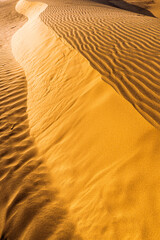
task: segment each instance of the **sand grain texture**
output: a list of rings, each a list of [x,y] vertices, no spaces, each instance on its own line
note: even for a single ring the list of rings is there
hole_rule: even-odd
[[[86,58],[90,61],[91,65],[102,75],[103,80],[112,85],[116,91],[124,97],[149,121],[155,126],[159,128],[160,120],[160,115],[159,111],[160,107],[160,87],[159,83],[160,75],[159,67],[160,63],[160,20],[155,18],[142,15],[90,1],[76,1],[72,0],[69,5],[68,2],[61,3],[61,1],[57,1],[53,3],[50,1],[46,1],[49,5],[47,9],[41,14],[41,18],[47,25],[52,27],[57,34],[65,39]]]
[[[11,38],[15,31],[23,25],[26,21],[24,16],[18,14],[15,10],[15,6],[16,2],[12,1],[7,1],[7,3],[0,3],[1,15],[0,23],[1,31],[0,40],[1,44],[0,53],[1,64],[0,69],[0,240],[30,240],[59,239],[81,239],[75,235],[75,227],[67,215],[67,211],[63,200],[59,198],[58,189],[53,186],[53,181],[51,186],[49,173],[43,158],[39,153],[34,140],[30,133],[28,122],[28,116],[26,111],[27,105],[27,84],[24,71],[15,60],[12,54],[11,47]]]
[[[159,158],[160,154],[159,143],[159,113],[158,106],[159,96],[158,55],[159,43],[158,34],[159,20],[154,18],[144,16],[111,7],[85,1],[77,3],[71,2],[57,2],[51,3],[47,1],[48,7],[36,18],[29,17],[29,21],[15,34],[12,40],[12,46],[14,55],[25,71],[28,84],[28,114],[31,131],[40,152],[45,158],[46,165],[50,170],[53,182],[59,191],[59,195],[65,202],[70,217],[76,225],[77,232],[81,235],[82,239],[93,240],[107,239],[111,240],[124,239],[151,239],[156,240],[160,237],[159,224],[160,217],[159,212],[160,207],[159,194]],[[146,34],[153,32],[149,40]],[[124,91],[120,91],[119,85],[123,86]],[[145,111],[145,107],[150,110]]]
[[[159,73],[160,53],[159,29],[160,23],[158,19],[130,11],[97,2],[65,0],[54,1],[46,0],[42,3],[20,0],[16,5],[17,14],[14,9],[15,2],[0,3],[4,12],[2,25],[3,31],[1,53],[2,65],[0,75],[1,79],[0,86],[1,113],[0,120],[1,141],[0,180],[1,193],[0,198],[0,232],[1,240],[67,240],[71,239],[78,240],[156,240],[160,238],[160,182],[159,178],[160,140],[159,126],[160,122],[159,99],[160,77]],[[24,18],[21,14],[25,15],[29,20],[24,24]],[[10,22],[7,16],[13,16]],[[10,48],[12,46],[13,56]]]

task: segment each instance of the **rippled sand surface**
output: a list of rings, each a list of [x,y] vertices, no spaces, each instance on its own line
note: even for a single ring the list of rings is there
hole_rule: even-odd
[[[62,199],[59,198],[59,190],[53,184],[53,180],[51,183],[50,175],[42,157],[39,153],[34,140],[30,134],[30,130],[28,122],[27,105],[27,81],[23,70],[14,58],[11,49],[11,38],[15,31],[25,23],[26,19],[14,10],[16,2],[12,1],[6,3],[0,3],[1,14],[0,15],[0,22],[1,32],[0,39],[1,43],[0,50],[0,57],[1,61],[0,70],[0,240],[7,240],[30,239],[34,240],[55,239],[81,239],[77,236],[74,237],[75,227],[68,216],[67,209]],[[55,238],[53,237],[54,232]]]
[[[105,5],[87,1],[80,1],[79,4],[74,4],[74,1],[69,3],[67,2],[61,6],[62,4],[57,1],[53,3],[50,1],[47,9],[41,14],[41,18],[45,23],[53,28],[58,34],[60,36],[66,39],[74,48],[78,50],[89,60],[91,64],[102,76],[103,80],[112,85],[112,87],[126,99],[149,121],[158,128],[160,124],[160,83],[159,85],[160,73],[159,69],[160,61],[160,23],[159,19],[138,14]]]
[[[0,56],[1,60],[0,73],[0,201],[0,240],[83,240],[156,240],[160,238],[159,224],[160,220],[160,183],[159,179],[160,169],[160,134],[159,130],[160,122],[160,91],[160,20],[154,17],[152,13],[145,9],[126,4],[122,1],[111,1],[107,2],[62,0],[37,2],[21,0],[17,3],[13,1],[0,2],[1,15]]]

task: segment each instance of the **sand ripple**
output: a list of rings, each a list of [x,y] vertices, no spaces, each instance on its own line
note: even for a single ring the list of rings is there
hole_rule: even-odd
[[[90,1],[80,1],[76,2],[72,1],[67,2],[63,1],[63,5],[60,0],[55,2],[50,1],[46,1],[49,5],[47,9],[41,14],[41,18],[47,25],[52,27],[57,34],[68,41],[74,48],[79,50],[90,62],[93,67],[98,70],[102,77],[102,79],[108,83],[119,93],[133,105],[142,115],[146,119],[153,125],[158,128],[160,127],[160,56],[160,20],[131,12]]]
[[[32,4],[28,3],[27,17],[29,13],[29,21],[12,37],[12,46],[15,57],[24,69],[28,84],[27,109],[31,133],[35,138],[39,151],[45,158],[45,163],[49,168],[53,186],[59,190],[59,195],[67,203],[68,215],[76,225],[76,230],[82,238],[87,240],[148,239],[156,240],[160,236],[159,225],[160,194],[159,187],[159,164],[160,148],[159,130],[154,127],[123,97],[114,90],[115,87],[119,91],[115,83],[122,85],[125,90],[124,94],[134,94],[143,96],[142,100],[150,99],[149,92],[157,104],[158,72],[158,64],[153,61],[153,70],[151,59],[146,58],[148,51],[154,59],[158,39],[153,41],[154,36],[158,33],[157,20],[153,19],[154,27],[149,31],[154,32],[146,44],[138,39],[137,30],[141,33],[142,38],[145,39],[145,29],[142,24],[142,16],[138,17],[139,21],[133,22],[137,18],[135,14],[109,7],[104,11],[101,5],[85,2],[81,4],[77,3],[74,7],[71,1],[67,3],[63,2],[54,3],[55,8],[52,7],[48,20],[53,24],[54,17],[58,16],[53,27],[58,26],[65,38],[60,37],[38,17],[32,19]],[[131,92],[127,84],[133,84],[124,74],[130,74],[136,84]],[[102,75],[111,77],[118,80],[107,82],[101,80]],[[93,57],[95,68],[101,69],[97,71],[89,65]],[[137,80],[135,73],[144,78],[143,82]],[[126,20],[126,37],[128,41],[124,39],[124,24]],[[148,80],[148,74],[155,76],[153,81]],[[152,18],[143,16],[144,21],[152,21]],[[88,54],[89,61],[80,53],[84,52]],[[87,17],[90,12],[90,4],[92,9],[92,16]],[[123,79],[118,78],[122,73],[125,68]],[[131,35],[134,39],[131,46]],[[149,49],[152,41],[154,46]],[[91,19],[95,26],[90,24]],[[72,47],[75,43],[76,50]],[[134,49],[142,49],[135,52]],[[98,18],[101,12],[102,17]],[[66,43],[71,40],[71,44]],[[150,102],[155,106],[155,102]],[[135,57],[139,53],[139,57]]]
[[[67,217],[67,210],[63,202],[58,196],[58,190],[54,187],[50,188],[50,182],[48,170],[44,164],[44,159],[39,154],[33,139],[30,135],[30,131],[28,123],[28,116],[26,111],[27,107],[27,82],[23,70],[15,60],[12,54],[10,44],[11,36],[24,22],[24,18],[17,15],[14,10],[15,2],[10,3],[6,6],[0,6],[3,11],[1,25],[1,39],[0,57],[1,61],[0,72],[0,239],[3,240],[42,240],[51,238],[54,239],[81,239],[74,235],[75,227]],[[8,20],[12,17],[12,21]]]
[[[7,5],[2,4],[2,12],[0,24],[3,30],[1,37],[0,55],[2,62],[0,69],[0,205],[0,240],[67,240],[71,239],[102,240],[132,239],[155,240],[160,238],[159,224],[160,220],[159,162],[160,148],[159,128],[160,123],[159,102],[160,77],[159,72],[159,28],[160,20],[89,1],[51,1],[46,0],[49,6],[41,15],[41,19],[54,30],[44,24],[38,17],[39,11],[43,9],[43,4],[35,3],[20,0],[17,8],[30,19],[12,38],[12,47],[16,58],[23,67],[25,74],[12,55],[10,47],[11,36],[24,22],[24,18],[14,11],[14,2]]]

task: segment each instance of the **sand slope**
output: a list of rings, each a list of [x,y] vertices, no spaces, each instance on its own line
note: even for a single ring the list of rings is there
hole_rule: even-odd
[[[54,239],[53,234],[56,239],[81,239],[78,237],[74,237],[75,227],[67,215],[67,209],[63,201],[58,195],[59,190],[53,186],[53,181],[51,187],[49,173],[44,161],[43,156],[38,153],[33,137],[31,137],[28,122],[28,116],[26,111],[27,105],[27,84],[24,71],[15,60],[12,54],[11,47],[11,38],[15,31],[23,25],[26,20],[23,16],[18,14],[15,10],[15,6],[16,2],[12,1],[3,2],[5,3],[0,2],[0,7],[1,11],[0,16],[0,59],[1,63],[0,68],[0,240],[35,240]]]
[[[144,0],[128,0],[124,1],[135,6],[142,7],[144,9],[148,10],[156,17],[160,18],[160,0],[154,0],[150,1]],[[114,1],[118,2],[117,0]]]
[[[82,239],[93,240],[124,240],[129,239],[140,240],[156,240],[160,238],[159,224],[160,220],[159,211],[160,207],[159,184],[159,163],[160,149],[159,130],[153,126],[159,127],[159,97],[158,93],[159,86],[158,55],[159,43],[158,34],[159,20],[144,16],[138,16],[132,13],[99,4],[84,1],[84,3],[64,2],[56,2],[41,13],[40,19],[37,14],[41,12],[38,3],[36,16],[31,12],[36,5],[21,0],[17,6],[17,11],[22,12],[29,17],[29,21],[12,37],[12,49],[15,57],[24,69],[28,84],[28,95],[27,108],[31,133],[34,137],[40,153],[44,158],[44,163],[48,168],[53,185],[59,192],[59,196],[68,210],[68,215],[76,226],[76,230]],[[47,239],[72,239],[71,235],[60,237],[54,234]],[[46,26],[42,20],[53,28]],[[67,231],[62,225],[63,233]],[[34,229],[40,229],[36,225]],[[81,238],[76,236],[75,240]]]
[[[160,115],[159,111],[160,107],[160,83],[159,85],[160,73],[159,69],[160,61],[159,55],[160,53],[160,34],[159,30],[160,26],[160,20],[143,15],[138,14],[90,1],[75,2],[73,1],[61,3],[61,1],[55,1],[53,4],[52,1],[46,1],[49,5],[47,9],[41,14],[41,18],[47,25],[52,27],[55,32],[60,36],[67,40],[73,47],[79,51],[89,60],[91,64],[102,76],[103,80],[110,84],[115,88],[115,90],[128,100],[150,123],[159,128],[160,120]]]

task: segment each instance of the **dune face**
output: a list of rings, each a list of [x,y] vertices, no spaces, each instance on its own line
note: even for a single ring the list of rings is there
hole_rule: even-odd
[[[159,34],[160,20],[155,18],[133,12],[131,8],[127,10],[113,7],[113,3],[103,4],[96,1],[72,1],[59,0],[54,1],[46,0],[42,3],[20,0],[17,4],[14,2],[0,3],[2,12],[0,25],[2,29],[0,55],[2,62],[0,74],[0,112],[0,145],[0,234],[1,240],[99,240],[156,240],[160,238],[160,184],[159,180],[160,138],[159,126],[160,122],[159,101],[159,91],[160,83],[159,66],[160,42]]]
[[[156,17],[160,18],[160,0],[140,0],[142,1],[138,0],[126,0],[127,3],[132,4],[135,6],[142,7],[144,9],[148,10]]]
[[[99,4],[84,1],[76,5],[72,2],[54,2],[55,6],[43,4],[20,1],[16,7],[17,11],[26,15],[30,19],[23,27],[15,33],[12,39],[12,50],[16,59],[24,69],[28,84],[27,107],[30,131],[35,140],[36,145],[51,179],[50,188],[59,190],[60,207],[67,209],[67,216],[72,222],[73,236],[68,236],[55,235],[59,230],[52,231],[50,236],[45,235],[46,239],[79,239],[96,240],[107,239],[111,240],[124,239],[148,239],[157,240],[160,236],[159,223],[160,219],[159,172],[160,141],[159,136],[158,124],[156,120],[159,115],[157,101],[158,103],[158,59],[156,50],[159,46],[157,36],[158,32],[159,20],[144,16],[138,16],[133,13],[107,6]],[[66,233],[65,224],[61,224],[60,232]],[[151,112],[144,113],[144,105],[148,109],[149,102]],[[146,32],[150,30],[153,34],[146,40]],[[120,92],[119,84],[123,85],[125,92]],[[133,81],[137,81],[134,87],[129,88]],[[130,100],[125,96],[126,92],[130,96]],[[35,229],[39,230],[39,226],[35,225]],[[45,217],[46,225],[49,218]],[[103,17],[103,21],[98,21],[98,19]],[[155,107],[157,111],[154,120]],[[33,225],[38,221],[38,215]],[[147,21],[148,27],[144,27]],[[120,80],[118,85],[118,75]]]
[[[19,65],[14,58],[12,54],[10,41],[13,34],[25,23],[26,19],[15,11],[15,1],[8,1],[4,3],[0,2],[1,13],[0,16],[0,30],[1,28],[0,40],[1,44],[0,49],[0,58],[1,62],[0,69],[0,240],[33,240],[56,239],[81,239],[75,233],[75,226],[69,218],[63,199],[60,199],[57,188],[50,183],[50,175],[44,161],[43,157],[39,154],[33,138],[30,134],[28,122],[28,116],[26,111],[27,105],[27,83],[23,69]]]
[[[160,40],[159,35],[160,21],[157,19],[114,8],[109,6],[88,1],[76,2],[75,5],[72,1],[62,4],[57,1],[53,3],[48,1],[49,7],[41,14],[41,18],[47,25],[52,27],[57,34],[68,41],[68,43],[76,49],[88,59],[93,67],[102,75],[103,80],[111,85],[119,93],[133,105],[150,123],[159,128],[160,122],[160,115],[159,111],[160,107],[160,87],[159,85],[160,73],[159,69],[160,61],[159,55],[160,51]]]

